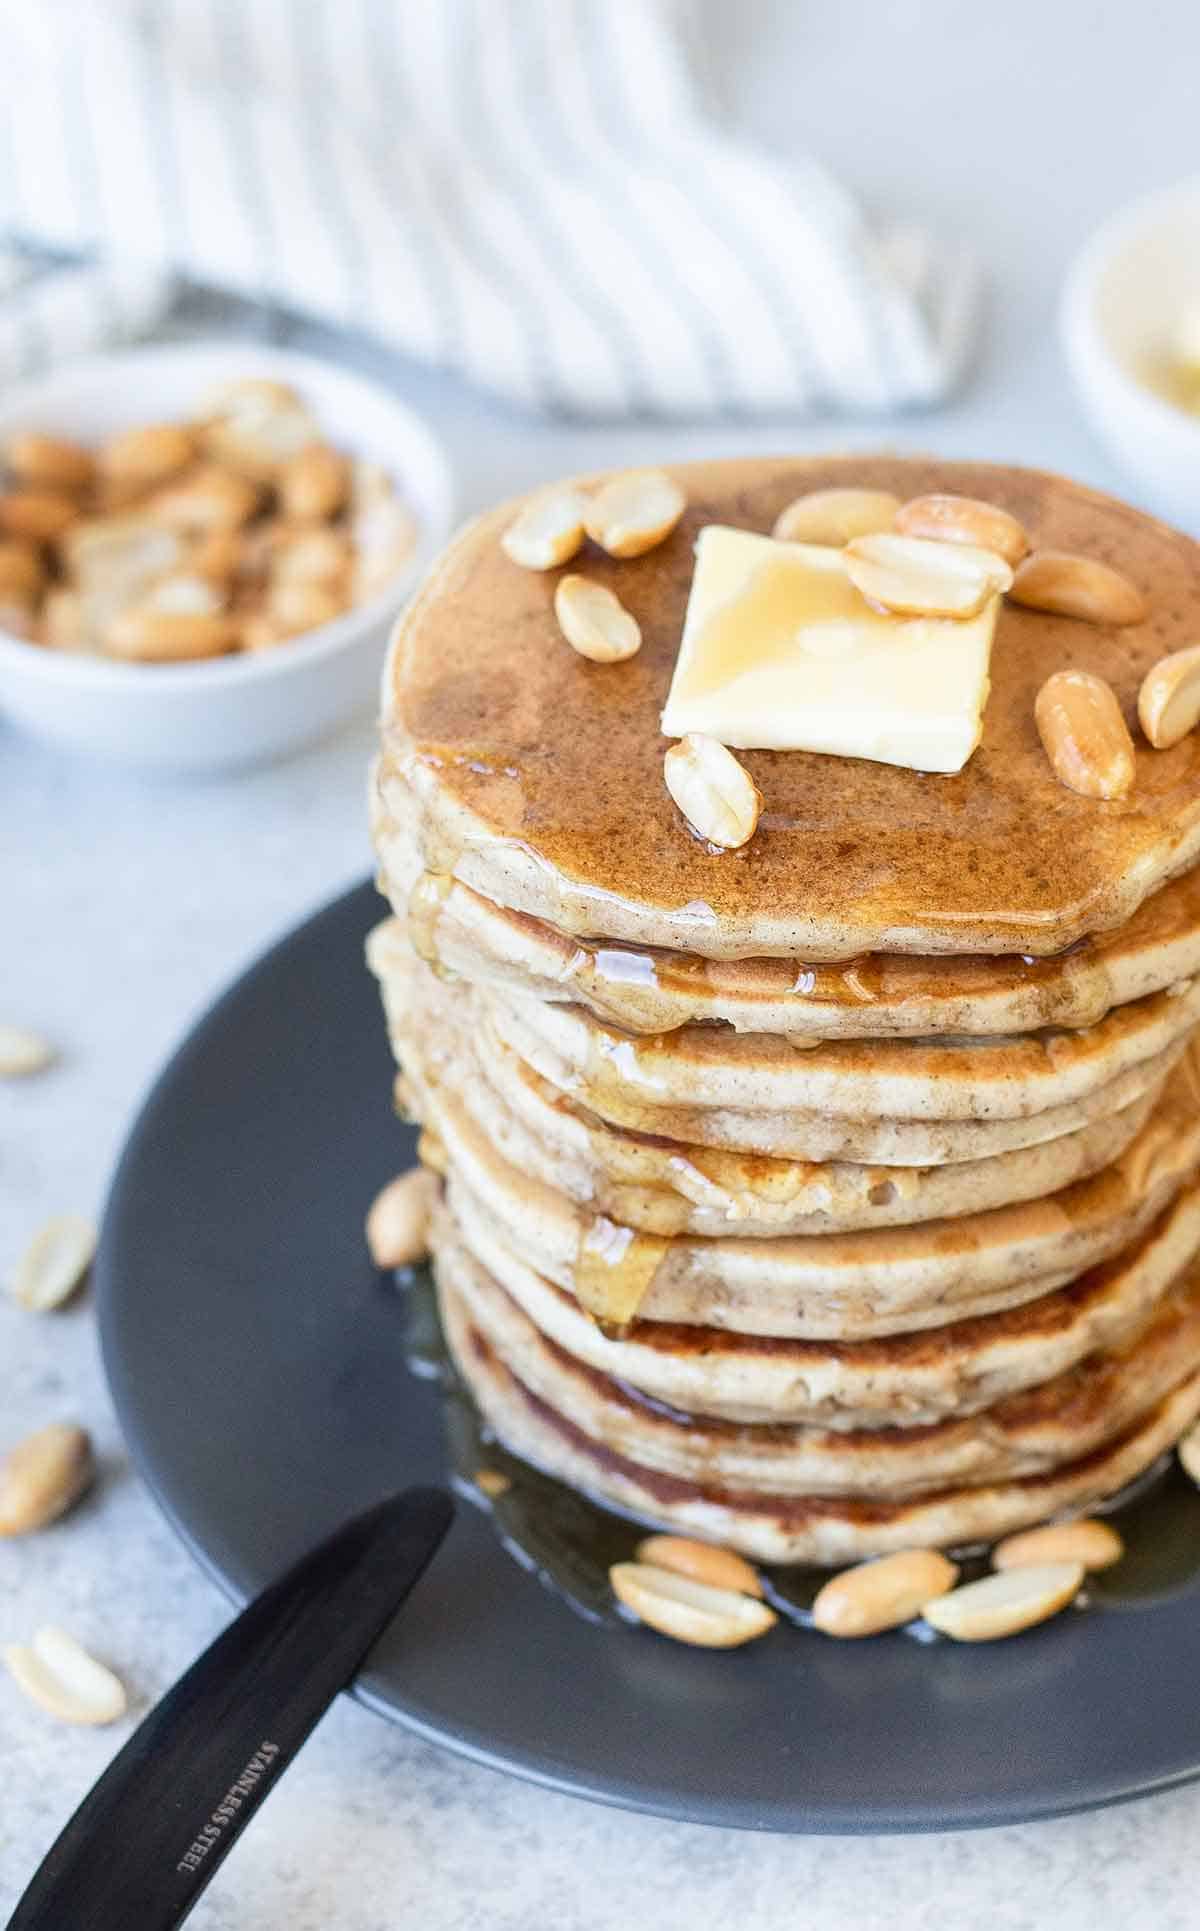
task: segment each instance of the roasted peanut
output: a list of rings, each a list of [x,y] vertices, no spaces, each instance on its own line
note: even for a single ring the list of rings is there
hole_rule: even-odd
[[[1042,611],[1103,625],[1122,627],[1142,622],[1147,614],[1147,601],[1139,589],[1121,572],[1096,560],[1053,550],[1036,551],[1017,567],[1009,594],[1013,602]]]
[[[314,442],[286,461],[278,473],[277,486],[281,509],[285,517],[303,521],[310,520],[319,521],[336,515],[347,501],[350,483],[350,469],[346,458],[327,444]]]
[[[1013,572],[1002,556],[974,546],[892,534],[876,534],[853,539],[843,550],[846,572],[855,586],[872,603],[904,615],[968,619],[978,613],[989,598],[1009,588]]]
[[[36,1431],[14,1446],[0,1462],[0,1537],[16,1537],[37,1531],[66,1513],[91,1485],[96,1470],[90,1437],[80,1425],[54,1422]]]
[[[214,464],[204,464],[189,472],[178,482],[155,493],[144,506],[146,516],[167,527],[187,534],[199,535],[236,529],[248,521],[258,507],[260,496],[257,486],[244,477]]]
[[[954,1590],[925,1605],[923,1612],[925,1620],[938,1631],[957,1640],[969,1642],[994,1640],[1023,1631],[1059,1612],[1074,1599],[1084,1578],[1084,1568],[1079,1562],[1056,1562],[998,1572]]]
[[[6,440],[3,451],[4,464],[26,489],[71,494],[86,490],[94,475],[94,461],[90,452],[75,442],[35,431],[15,432]]]
[[[857,488],[832,488],[805,493],[784,508],[775,521],[772,533],[775,539],[828,547],[842,547],[854,538],[889,530],[900,507],[900,499],[890,492]]]
[[[0,1023],[0,1078],[23,1078],[37,1074],[53,1063],[56,1057],[55,1049],[49,1041],[33,1031]]]
[[[22,539],[35,544],[50,544],[59,540],[79,518],[79,506],[70,496],[45,490],[24,489],[0,494],[0,535]]]
[[[762,795],[745,769],[725,746],[705,734],[691,733],[670,748],[664,757],[664,778],[671,797],[693,830],[711,844],[734,850],[746,844],[755,832],[762,806]]]
[[[38,550],[33,544],[13,538],[0,539],[0,602],[34,605],[45,583],[45,569]]]
[[[584,506],[580,494],[572,488],[561,487],[542,492],[527,503],[500,537],[501,547],[512,561],[524,568],[541,571],[557,567],[575,555],[584,539]]]
[[[1030,545],[1026,532],[1018,520],[1006,511],[985,501],[949,493],[933,493],[909,501],[898,509],[894,521],[895,531],[904,535],[969,545],[1000,556],[1011,566],[1015,566],[1029,551]]]
[[[887,1555],[862,1563],[833,1577],[820,1590],[811,1608],[814,1626],[829,1635],[841,1638],[865,1637],[913,1621],[932,1600],[953,1588],[959,1574],[956,1565],[936,1550],[918,1549]]]
[[[1101,1570],[1118,1562],[1124,1554],[1124,1544],[1117,1530],[1105,1521],[1088,1518],[1043,1525],[1009,1536],[996,1545],[992,1552],[993,1567],[998,1571],[1049,1563],[1079,1563],[1085,1571]]]
[[[584,525],[587,535],[611,556],[622,558],[638,556],[660,544],[675,529],[686,507],[686,497],[677,483],[661,469],[627,471],[603,483],[584,503]]]
[[[425,1258],[428,1251],[430,1217],[439,1192],[439,1178],[422,1167],[416,1167],[398,1176],[377,1195],[367,1216],[366,1231],[367,1244],[374,1264],[382,1270],[414,1265]]]
[[[1143,731],[1151,744],[1158,749],[1170,748],[1191,732],[1200,717],[1200,646],[1193,646],[1166,656],[1153,666],[1143,680],[1138,696],[1138,712]]]
[[[557,620],[564,638],[579,654],[597,663],[611,663],[629,659],[640,649],[642,639],[639,625],[611,590],[580,575],[568,574],[557,583],[554,601]]]
[[[1046,753],[1061,783],[1081,795],[1113,801],[1127,794],[1135,779],[1134,745],[1112,689],[1103,679],[1078,669],[1054,673],[1041,687],[1035,705],[1035,722]]]
[[[9,1645],[3,1649],[3,1659],[16,1683],[29,1698],[59,1720],[78,1725],[105,1725],[119,1719],[127,1709],[127,1696],[119,1678],[89,1655],[67,1632],[52,1626],[37,1630],[30,1645]]]
[[[179,424],[162,423],[136,426],[109,439],[100,447],[99,460],[102,481],[115,482],[148,492],[168,482],[190,463],[195,453],[196,444],[193,432]]]
[[[722,1588],[761,1598],[763,1592],[758,1574],[747,1560],[731,1550],[683,1537],[666,1534],[657,1534],[644,1538],[636,1547],[637,1562],[674,1572],[715,1588]]]
[[[716,1588],[665,1568],[639,1562],[613,1564],[608,1573],[615,1596],[640,1620],[661,1633],[688,1644],[712,1648],[736,1647],[767,1633],[777,1622],[776,1614],[762,1601],[736,1590]]]
[[[91,1265],[96,1246],[96,1232],[92,1222],[77,1214],[63,1214],[51,1218],[40,1227],[19,1259],[12,1277],[12,1295],[23,1307],[41,1313],[62,1305],[80,1286]]]

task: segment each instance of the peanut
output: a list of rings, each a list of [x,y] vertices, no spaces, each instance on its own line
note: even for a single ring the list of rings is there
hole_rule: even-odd
[[[918,1549],[885,1556],[860,1564],[831,1578],[818,1593],[812,1608],[813,1625],[828,1635],[841,1638],[864,1637],[911,1622],[935,1598],[951,1591],[959,1574],[957,1566],[937,1551]]]
[[[45,490],[24,489],[0,494],[0,535],[18,538],[37,544],[49,544],[58,541],[79,518],[79,506],[70,496]]]
[[[734,850],[746,844],[755,832],[762,806],[762,796],[748,773],[728,749],[707,735],[695,733],[686,736],[664,754],[664,777],[669,794],[693,830],[707,843]]]
[[[1018,1568],[993,1574],[954,1590],[924,1606],[924,1619],[934,1628],[956,1640],[970,1642],[995,1640],[1021,1631],[1058,1613],[1074,1599],[1083,1580],[1084,1570],[1079,1562],[1058,1562]]]
[[[1108,800],[1123,797],[1131,788],[1135,775],[1134,747],[1114,692],[1104,680],[1088,672],[1071,670],[1054,673],[1041,687],[1035,705],[1035,720],[1043,746],[1060,782],[1078,794]]]
[[[50,1219],[38,1229],[18,1262],[11,1282],[13,1297],[30,1311],[43,1312],[60,1306],[77,1290],[90,1268],[96,1247],[96,1232],[92,1223],[80,1215],[64,1214]]]
[[[418,1166],[398,1176],[377,1195],[367,1215],[366,1226],[367,1246],[376,1267],[389,1270],[416,1264],[427,1256],[430,1216],[440,1190],[438,1176]]]
[[[587,535],[610,555],[620,558],[639,556],[664,541],[676,527],[686,507],[686,497],[678,485],[663,470],[649,469],[624,472],[600,486],[584,504],[584,525]]]
[[[510,560],[524,568],[541,571],[557,567],[574,556],[581,546],[584,538],[584,505],[577,491],[569,488],[558,488],[540,493],[525,505],[500,538],[501,547]]]
[[[269,569],[275,584],[296,583],[325,584],[335,590],[345,586],[353,555],[350,539],[343,531],[330,528],[316,528],[292,532],[283,528],[270,554]]]
[[[794,500],[777,517],[771,533],[777,540],[840,548],[856,537],[888,531],[900,507],[900,499],[890,492],[855,488],[832,488],[807,493]]]
[[[0,1078],[23,1078],[37,1074],[53,1063],[56,1057],[54,1048],[49,1041],[32,1031],[0,1023]]]
[[[1103,625],[1122,627],[1142,622],[1147,614],[1147,602],[1139,589],[1119,571],[1099,561],[1054,550],[1036,551],[1018,566],[1009,593],[1013,602],[1038,610]]]
[[[911,500],[898,509],[894,521],[895,531],[909,536],[966,544],[999,555],[1011,566],[1017,565],[1030,549],[1029,539],[1021,523],[1008,512],[982,500],[948,493],[934,493]]]
[[[91,483],[94,472],[94,462],[90,452],[77,443],[36,431],[16,432],[7,439],[3,453],[6,467],[26,488],[72,494],[86,489]]]
[[[1006,590],[1012,582],[1012,570],[1001,556],[973,546],[891,534],[877,534],[853,539],[843,550],[846,571],[852,583],[872,603],[904,615],[968,619],[978,613],[990,597]]]
[[[186,467],[195,454],[196,445],[194,433],[180,424],[163,423],[136,426],[109,439],[100,447],[99,460],[102,482],[116,483],[134,490],[151,490],[165,483]]]
[[[996,1545],[992,1552],[993,1568],[1000,1571],[1044,1563],[1077,1562],[1087,1571],[1101,1570],[1118,1562],[1124,1554],[1124,1543],[1115,1528],[1105,1521],[1081,1518],[1073,1521],[1047,1524],[1009,1536]]]
[[[45,581],[45,570],[37,548],[30,543],[13,538],[0,540],[0,601],[32,605],[42,591]]]
[[[640,627],[611,590],[580,575],[568,574],[557,583],[554,602],[557,620],[564,638],[579,654],[597,663],[611,663],[625,660],[636,654],[642,643]]]
[[[66,1513],[91,1485],[96,1471],[91,1441],[86,1431],[76,1424],[52,1423],[30,1435],[11,1449],[0,1464],[0,1536],[15,1537],[39,1530]]]
[[[665,1534],[657,1534],[644,1538],[636,1547],[637,1562],[668,1570],[713,1587],[732,1590],[761,1599],[763,1591],[758,1574],[746,1559],[732,1551],[688,1538]]]
[[[1141,685],[1138,700],[1139,719],[1146,737],[1156,749],[1170,748],[1191,732],[1200,717],[1200,645],[1166,655],[1148,672]]]
[[[30,1699],[59,1720],[78,1725],[103,1726],[119,1719],[127,1710],[126,1690],[116,1676],[87,1653],[65,1630],[46,1626],[35,1633],[31,1645],[9,1645],[2,1651],[4,1660],[15,1682]]]
[[[244,477],[214,464],[205,464],[153,495],[145,505],[145,515],[173,530],[196,535],[236,529],[248,521],[259,505],[259,489]]]
[[[736,1590],[717,1588],[663,1568],[637,1561],[613,1564],[608,1573],[615,1596],[643,1622],[663,1634],[697,1647],[724,1648],[739,1646],[766,1633],[777,1623],[776,1614],[762,1601]]]
[[[336,515],[346,503],[350,484],[350,469],[346,458],[326,444],[314,441],[284,463],[277,478],[277,488],[283,515],[301,521],[310,520],[319,521]]]

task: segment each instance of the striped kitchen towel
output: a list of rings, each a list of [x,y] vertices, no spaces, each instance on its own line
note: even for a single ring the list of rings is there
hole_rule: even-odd
[[[0,0],[0,239],[96,261],[66,289],[24,281],[0,299],[0,376],[128,319],[165,296],[171,272],[362,331],[529,407],[592,416],[692,416],[834,407],[879,411],[937,400],[958,375],[972,332],[974,271],[916,230],[882,233],[815,162],[768,156],[721,127],[700,103],[686,44],[705,16],[688,0],[23,0]]]

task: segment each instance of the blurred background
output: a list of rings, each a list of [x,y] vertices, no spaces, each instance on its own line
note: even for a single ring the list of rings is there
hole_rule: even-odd
[[[1046,466],[1132,498],[1200,532],[1200,420],[1157,392],[1165,365],[1186,372],[1200,250],[1196,151],[1200,13],[1189,0],[1010,0],[1001,8],[935,0],[94,0],[0,0],[0,436],[45,429],[86,442],[212,408],[184,366],[122,364],[79,378],[79,359],[201,341],[223,355],[222,376],[270,377],[277,353],[316,359],[277,370],[313,411],[321,438],[356,467],[330,525],[359,554],[374,464],[413,521],[393,577],[357,602],[341,589],[324,625],[192,665],[114,661],[106,646],[49,644],[40,605],[0,611],[0,1018],[52,1037],[61,1060],[43,1080],[0,1088],[0,1267],[52,1212],[98,1213],[122,1134],[149,1079],[185,1027],[260,947],[370,867],[364,799],[375,683],[389,619],[433,546],[462,515],[566,472],[730,453],[888,446]],[[699,1871],[710,1916],[791,1924],[798,1882],[812,1926],[844,1923],[841,1864],[787,1843],[719,1850],[723,1835],[608,1815],[491,1778],[342,1708],[321,1732],[194,1922],[398,1925],[411,1905],[434,1927],[472,1922],[481,1877],[509,1902],[489,1923],[599,1923],[578,1900],[602,1883],[613,1912],[680,1926]],[[91,1426],[114,1476],[66,1544],[0,1566],[15,1625],[55,1611],[103,1648],[117,1622],[146,1697],[159,1693],[225,1614],[125,1469],[85,1307],[56,1321],[52,1344],[0,1296],[0,1395],[14,1439],[64,1403]],[[952,1912],[1018,1927],[1051,1891],[1063,1931],[1092,1922],[1087,1884],[1103,1865],[1108,1922],[1192,1924],[1182,1883],[1199,1810],[1187,1790],[1146,1806],[950,1843],[865,1844],[854,1854],[858,1925],[917,1923],[930,1894]],[[0,1698],[0,1912],[107,1755],[111,1740],[60,1731]],[[1144,196],[1173,195],[1086,256],[1090,237]],[[353,1780],[355,1884],[343,1888],[347,1788]],[[422,1870],[396,1871],[397,1802]],[[514,1877],[506,1852],[515,1837],[540,1852]],[[37,566],[73,589],[58,551]],[[87,517],[128,512],[95,498]],[[308,1864],[293,1854],[308,1817]]]

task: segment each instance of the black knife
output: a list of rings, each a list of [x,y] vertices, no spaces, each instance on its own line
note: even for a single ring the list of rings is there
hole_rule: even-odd
[[[388,1498],[337,1530],[248,1606],[151,1711],[81,1805],[44,1861],[9,1922],[10,1931],[167,1931],[185,1918],[238,1837],[338,1692],[348,1685],[435,1553],[452,1521],[453,1502],[440,1488],[414,1488]]]

